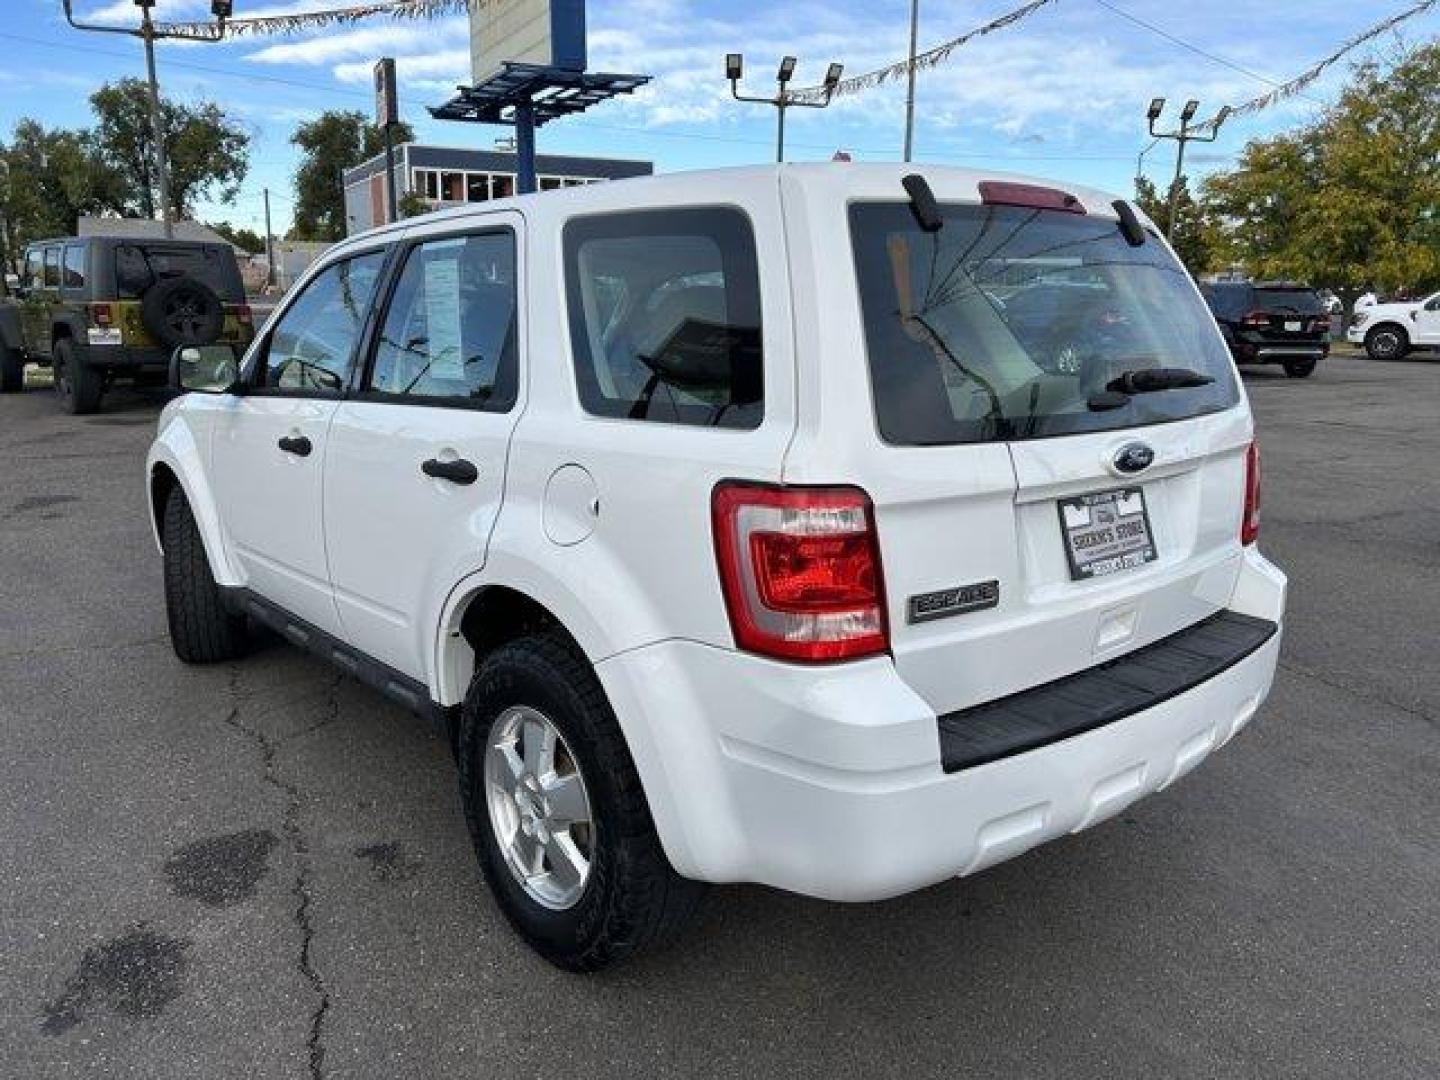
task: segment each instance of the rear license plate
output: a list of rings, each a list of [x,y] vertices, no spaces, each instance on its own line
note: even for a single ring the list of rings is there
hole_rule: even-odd
[[[1072,579],[1080,580],[1103,576],[1142,565],[1158,558],[1152,536],[1142,488],[1126,488],[1062,499],[1057,504]]]
[[[1300,321],[1286,321],[1284,324],[1285,331],[1290,332],[1301,332],[1303,328],[1303,323]]]

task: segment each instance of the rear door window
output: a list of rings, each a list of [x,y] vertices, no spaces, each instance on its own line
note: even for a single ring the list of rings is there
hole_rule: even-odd
[[[763,416],[763,368],[759,284],[753,232],[746,216],[731,208],[697,208],[604,215],[571,220],[563,230],[570,331],[580,400],[589,413],[607,417],[731,428],[755,428]]]
[[[370,389],[380,393],[420,399],[462,401],[493,411],[507,411],[515,402],[517,382],[517,297],[514,235],[508,231],[427,241],[411,250],[392,297],[375,352]]]
[[[58,288],[61,280],[61,268],[60,263],[61,249],[57,247],[47,247],[44,251],[43,283],[46,288]]]
[[[1236,405],[1239,392],[1224,342],[1183,266],[1157,241],[1131,248],[1113,220],[1066,212],[1003,206],[946,205],[943,229],[922,232],[906,202],[852,205],[850,218],[877,424],[884,440],[897,445],[924,445],[1003,441],[1117,429],[1196,416]],[[1161,367],[1190,369],[1211,381],[1200,386],[1124,396],[1118,407],[1109,386],[1124,373]]]
[[[65,288],[74,290],[83,289],[86,283],[86,261],[85,257],[86,249],[80,245],[70,245],[65,248],[63,268],[63,282]]]

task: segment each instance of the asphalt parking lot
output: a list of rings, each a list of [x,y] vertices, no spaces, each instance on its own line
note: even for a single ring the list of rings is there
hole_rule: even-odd
[[[118,392],[96,418],[63,417],[44,390],[0,399],[0,1003],[0,1075],[39,1077],[872,1076],[1435,1077],[1440,1071],[1440,467],[1440,359],[1380,364],[1336,357],[1309,380],[1248,376],[1264,450],[1263,548],[1292,575],[1281,676],[1257,722],[1197,773],[1107,824],[967,879],[882,905],[838,907],[749,887],[715,890],[704,922],[681,947],[597,978],[564,976],[528,952],[508,930],[477,876],[443,742],[383,699],[300,653],[275,644],[232,666],[193,670],[175,661],[166,636],[159,561],[145,523],[141,465],[159,402]]]

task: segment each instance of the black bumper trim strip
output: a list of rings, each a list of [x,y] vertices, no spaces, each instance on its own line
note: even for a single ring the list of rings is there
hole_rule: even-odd
[[[1010,696],[938,717],[942,767],[946,773],[954,773],[1025,752],[1093,730],[1158,705],[1217,676],[1258,650],[1279,631],[1276,623],[1226,610],[1157,642],[1075,674]]]

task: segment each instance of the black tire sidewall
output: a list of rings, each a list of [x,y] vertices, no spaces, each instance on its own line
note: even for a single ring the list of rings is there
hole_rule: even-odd
[[[614,869],[623,853],[617,850],[619,793],[610,772],[596,754],[597,724],[614,723],[613,716],[602,715],[559,666],[524,640],[499,648],[478,671],[463,708],[459,754],[460,776],[467,821],[480,865],[496,898],[513,927],[541,954],[565,967],[565,958],[587,952],[603,929],[612,901]],[[549,910],[528,895],[512,873],[495,836],[485,791],[485,751],[494,722],[510,707],[527,704],[544,714],[563,736],[577,764],[589,795],[594,822],[594,838],[590,877],[581,899],[568,910]]]
[[[74,415],[83,415],[95,412],[99,407],[103,392],[103,378],[100,372],[86,364],[79,354],[72,339],[63,336],[55,342],[52,363],[55,387],[65,411]]]
[[[1317,368],[1319,362],[1312,360],[1291,361],[1283,365],[1287,376],[1294,378],[1305,378],[1310,376]]]
[[[1394,360],[1402,358],[1408,349],[1408,337],[1403,329],[1386,326],[1373,329],[1367,336],[1365,344],[1367,352],[1372,359],[1381,360]],[[1384,352],[1377,349],[1376,344],[1383,335],[1394,338],[1398,342],[1392,351]]]
[[[203,282],[193,278],[179,277],[159,281],[146,291],[141,300],[141,312],[142,322],[151,335],[163,345],[172,349],[185,345],[209,344],[218,339],[224,327],[224,305],[218,295]],[[202,313],[206,321],[206,328],[192,339],[186,335],[177,334],[165,321],[165,306],[174,295],[186,291],[193,293],[202,306]]]

